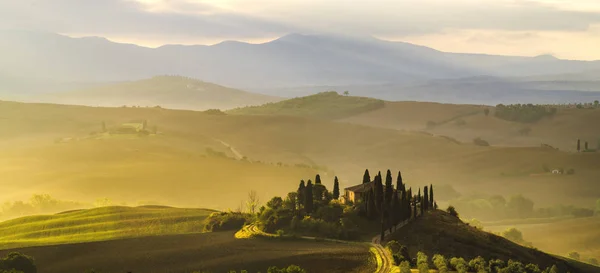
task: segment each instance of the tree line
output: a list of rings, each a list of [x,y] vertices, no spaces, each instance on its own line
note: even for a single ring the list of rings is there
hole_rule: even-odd
[[[533,123],[538,121],[546,117],[550,117],[554,116],[557,112],[557,108],[553,107],[548,107],[540,105],[528,104],[514,104],[508,105],[500,104],[496,106],[495,115],[498,118],[506,120],[511,121],[526,123]]]

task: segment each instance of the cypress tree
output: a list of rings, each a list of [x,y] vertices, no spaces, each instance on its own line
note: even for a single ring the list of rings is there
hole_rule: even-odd
[[[421,202],[421,190],[420,187],[418,191],[417,202]]]
[[[386,175],[385,188],[385,193],[384,191],[385,197],[385,204],[389,209],[391,206],[391,205],[393,194],[393,180],[392,175],[390,170],[388,170]]]
[[[581,142],[579,138],[577,141],[577,151],[580,152],[581,150]]]
[[[424,196],[423,201],[421,205],[422,206],[422,210],[424,211],[428,210],[429,204],[429,195],[428,186],[425,186],[424,189]]]
[[[308,182],[305,189],[305,194],[304,199],[305,197],[304,203],[304,207],[307,214],[311,214],[313,211],[313,185],[311,180],[308,180]]]
[[[391,203],[391,212],[389,213],[390,217],[390,224],[391,222],[390,228],[396,226],[401,220],[401,206],[400,201],[398,195],[399,195],[397,191],[394,191]]]
[[[588,146],[588,142],[586,141],[584,145],[585,150],[583,151],[587,151],[589,147]]]
[[[366,201],[367,207],[367,217],[370,219],[374,219],[376,214],[376,208],[374,194],[373,190],[368,192],[367,193],[366,198],[367,196],[367,203]]]
[[[429,197],[430,203],[429,208],[431,209],[435,209],[434,202],[434,198],[433,187],[431,183],[430,185],[430,189],[429,187],[430,192]]]
[[[416,218],[417,216],[417,205],[415,202],[413,208],[412,218]]]
[[[405,191],[405,187],[403,183],[403,180],[401,172],[399,171],[398,173],[396,185],[396,189],[399,191]]]
[[[363,177],[363,184],[365,184],[371,182],[371,178],[369,172],[369,171],[370,170],[366,169],[364,174]]]
[[[321,178],[319,174],[317,174],[315,178],[315,184],[321,184]]]
[[[373,187],[374,191],[375,204],[378,211],[383,211],[384,206],[383,205],[384,200],[383,191],[383,187],[381,179],[381,176],[377,175],[375,179]]]
[[[305,193],[306,189],[305,182],[306,181],[302,180],[301,181],[298,188],[297,192],[298,196],[298,203],[302,205],[302,207],[304,207],[305,201]]]
[[[333,199],[338,200],[340,196],[339,183],[338,178],[339,177],[335,176],[333,190]]]

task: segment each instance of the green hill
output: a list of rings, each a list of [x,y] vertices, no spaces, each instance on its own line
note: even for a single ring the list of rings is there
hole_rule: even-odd
[[[105,207],[93,209],[70,211],[52,215],[29,216],[6,221],[0,223],[0,248],[4,249],[29,246],[62,244],[111,240],[125,238],[174,234],[181,234],[202,232],[205,218],[214,211],[202,209],[187,209],[153,206],[144,207]]]
[[[261,105],[235,109],[228,111],[229,114],[248,115],[276,115],[306,117],[329,119],[336,119],[371,111],[384,107],[384,101],[371,98],[347,96],[339,95],[337,92],[331,91],[304,97],[295,98],[283,101]]]
[[[257,105],[280,100],[279,98],[244,91],[226,87],[186,77],[172,76],[158,76],[149,79],[104,85],[87,89],[55,93],[51,93],[42,97],[44,101],[67,104],[116,107],[124,105],[133,106],[152,107],[158,105],[165,108],[202,110],[209,109],[228,109],[253,105]]]
[[[418,251],[424,252],[431,257],[435,254],[440,254],[449,259],[453,257],[462,257],[468,261],[479,256],[483,257],[487,261],[494,259],[519,261],[525,264],[532,263],[544,268],[556,265],[561,272],[598,272],[600,268],[556,257],[533,248],[524,247],[497,235],[485,232],[464,223],[457,218],[442,211],[432,211],[396,231],[388,240],[396,240],[402,245],[407,246],[411,257],[415,257]]]

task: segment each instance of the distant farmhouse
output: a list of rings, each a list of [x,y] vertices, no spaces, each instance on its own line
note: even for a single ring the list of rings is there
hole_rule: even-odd
[[[347,203],[348,202],[352,202],[354,203],[358,201],[363,199],[365,194],[370,191],[371,191],[374,186],[374,182],[368,182],[370,183],[366,183],[354,186],[347,188],[344,189],[345,191],[344,197]]]

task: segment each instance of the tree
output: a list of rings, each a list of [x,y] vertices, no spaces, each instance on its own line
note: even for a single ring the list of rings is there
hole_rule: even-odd
[[[298,204],[302,206],[303,208],[305,201],[305,193],[306,189],[305,182],[304,180],[301,180],[297,192],[297,196]]]
[[[369,183],[371,182],[370,173],[369,175],[369,171],[370,170],[366,169],[364,174],[363,177],[363,184]]]
[[[312,213],[314,208],[313,199],[313,185],[311,180],[308,180],[308,182],[305,189],[304,198],[304,205],[305,211],[307,214],[311,214]]]
[[[417,267],[419,271],[419,273],[429,273],[429,269],[428,258],[423,252],[418,252],[417,255]]]
[[[595,100],[594,102],[594,106],[595,108],[599,108],[600,106],[600,101],[599,100]]]
[[[383,205],[384,201],[384,197],[383,186],[380,173],[375,178],[373,187],[374,191],[375,203],[376,207],[379,211],[383,211],[384,206]]]
[[[388,215],[389,220],[390,224],[390,231],[391,233],[391,228],[395,226],[399,221],[399,216],[400,206],[398,198],[398,192],[394,191],[392,196],[392,200],[390,206],[391,209],[389,214]]]
[[[252,214],[256,213],[256,208],[259,206],[260,200],[256,191],[253,190],[248,193],[248,195],[247,208],[248,212]]]
[[[346,96],[350,95],[349,94],[349,91],[345,91],[342,93]]]
[[[579,261],[580,259],[581,258],[579,253],[574,251],[569,253],[568,252],[568,257],[571,259]]]
[[[581,150],[581,141],[579,138],[577,141],[577,151],[580,152]]]
[[[333,190],[333,199],[338,200],[340,196],[339,183],[338,178],[339,177],[335,176]]]
[[[37,273],[37,267],[33,258],[18,252],[11,252],[5,257],[1,259],[0,268],[0,272],[11,272],[18,273],[16,272],[27,273]]]
[[[402,175],[400,171],[398,173],[396,185],[396,189],[399,191],[404,191],[406,190],[403,181]]]
[[[589,142],[585,141],[584,146],[584,151],[588,151],[589,149],[588,143]]]
[[[317,174],[315,178],[315,184],[321,184],[321,178],[319,174]]]
[[[446,211],[451,215],[457,218],[459,218],[459,215],[454,206],[449,206]]]
[[[434,204],[435,203],[434,200],[433,187],[431,183],[429,189],[430,190],[429,197],[429,202],[430,200],[429,207],[431,209],[435,209]]]
[[[425,186],[424,189],[424,193],[423,202],[421,204],[422,212],[428,210],[429,208],[429,195],[428,186]]]
[[[390,207],[391,201],[392,203],[393,191],[393,180],[392,175],[390,170],[388,169],[387,174],[386,172],[385,189],[384,193],[385,195],[385,205],[388,207]]]
[[[374,195],[374,191],[372,190],[368,192],[367,193],[365,197],[366,208],[366,212],[367,216],[369,219],[374,219],[376,214],[376,208]]]
[[[485,108],[487,109],[484,109],[484,112],[485,116],[489,116],[490,112],[489,108]]]

